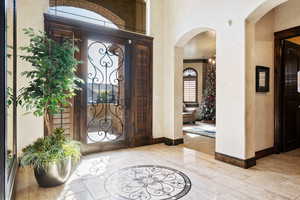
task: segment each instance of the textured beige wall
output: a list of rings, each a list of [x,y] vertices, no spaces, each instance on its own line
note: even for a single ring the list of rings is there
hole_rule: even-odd
[[[247,21],[246,24],[246,78],[246,92],[245,90],[246,96],[246,102],[245,127],[245,134],[246,132],[245,141],[246,144],[245,149],[245,154],[249,157],[253,157],[255,153],[255,128],[254,124],[255,120],[255,65],[254,61],[255,53],[255,24],[251,22]]]
[[[298,0],[287,0],[289,1],[283,4],[274,9],[274,16],[275,20],[274,21],[274,30],[275,32],[283,30],[300,25],[300,1]]]
[[[18,47],[28,45],[29,40],[23,33],[22,29],[30,27],[37,31],[40,30],[44,30],[44,23],[43,14],[48,8],[48,0],[38,0],[40,1],[32,0],[17,0],[17,15],[18,43]],[[18,108],[18,123],[17,127],[18,131],[18,152],[25,146],[31,143],[38,138],[43,136],[43,119],[35,117],[31,114],[23,114],[26,113],[22,108]],[[18,89],[28,84],[28,80],[26,78],[19,76],[22,71],[30,70],[32,68],[30,64],[21,60],[22,59],[18,58]],[[22,55],[22,53],[18,48],[18,55]]]
[[[207,31],[205,32],[200,34],[191,39],[185,46],[184,49],[184,58],[187,59],[192,59],[205,58],[207,59],[215,55],[216,51],[216,36],[214,31]]]
[[[7,34],[6,32],[7,45],[12,48],[7,48],[7,54],[10,55],[7,59],[7,68],[9,73],[7,73],[7,87],[11,88],[12,89],[14,84],[13,83],[13,65],[14,61],[13,54],[13,48],[12,50],[13,44],[13,34],[14,30],[13,23],[13,5],[12,1],[8,1],[7,10],[7,30],[6,28]],[[14,119],[13,106],[12,104],[7,107],[7,149],[13,152],[14,140],[14,135],[13,137],[14,129],[14,123],[13,125]]]
[[[280,31],[300,25],[300,0],[289,0],[274,9],[263,17],[256,23],[255,30],[255,57],[254,59],[255,65],[259,65],[266,66],[270,67],[270,92],[266,93],[256,93],[255,96],[255,124],[254,122],[255,130],[255,147],[256,151],[257,151],[272,147],[274,144],[274,32]]]
[[[274,12],[271,12],[266,15],[259,21],[257,23],[255,27],[255,65],[265,66],[270,67],[270,91],[267,93],[255,93],[255,112],[256,110],[255,119],[255,132],[256,136],[255,143],[256,141],[255,147],[256,151],[257,151],[272,147],[274,144],[274,52]]]
[[[163,15],[163,9],[161,0],[152,0],[148,2],[148,10],[151,12],[148,15],[148,19],[149,27],[148,25],[150,36],[154,37],[153,52],[153,137],[155,138],[164,137],[165,131],[165,122],[169,121],[164,118],[163,107],[164,106],[163,101],[164,94],[163,93],[164,83],[165,79],[163,71],[165,67],[163,66],[163,62],[162,58],[164,57],[163,50],[163,40],[164,34],[163,30],[164,24],[162,19]]]

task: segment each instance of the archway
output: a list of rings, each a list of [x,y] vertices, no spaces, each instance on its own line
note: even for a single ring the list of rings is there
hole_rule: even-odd
[[[278,103],[276,99],[278,84],[276,84],[276,75],[279,70],[275,72],[278,66],[274,62],[274,46],[276,46],[274,42],[274,32],[281,31],[295,26],[299,26],[299,21],[295,20],[295,16],[291,18],[295,12],[294,8],[298,6],[295,4],[300,2],[289,0],[266,0],[253,11],[249,15],[246,19],[246,41],[247,89],[246,87],[247,95],[247,122],[247,152],[255,151],[258,156],[263,152],[279,152],[278,146],[278,142],[282,138],[276,136],[279,129],[280,123],[276,117],[279,111],[278,108]],[[255,87],[255,73],[257,65],[266,66],[270,69],[270,89],[268,93],[264,94],[257,93]],[[265,37],[267,32],[269,40],[261,36],[264,35]],[[259,57],[263,52],[264,58]],[[256,131],[259,129],[264,129],[264,131]],[[267,24],[273,23],[272,27]],[[268,119],[266,120],[261,120],[261,118]],[[277,14],[275,16],[275,10]],[[282,16],[286,16],[283,19]],[[263,27],[269,27],[266,29]]]
[[[199,28],[196,28],[189,31],[183,34],[182,35],[177,41],[175,45],[174,54],[175,52],[174,58],[175,58],[174,62],[175,66],[174,67],[174,77],[175,75],[174,84],[174,122],[173,126],[175,134],[175,138],[183,138],[183,112],[182,108],[183,102],[183,78],[184,62],[183,64],[184,56],[184,48],[188,43],[191,40],[196,36],[206,32],[214,32],[215,34],[215,29],[211,28],[203,27]],[[216,139],[217,141],[217,136]]]
[[[246,20],[249,22],[254,23],[255,23],[274,8],[288,1],[289,0],[266,0],[262,3],[254,10],[249,14]]]
[[[215,83],[216,67],[216,40],[214,31],[206,31],[195,36],[184,46],[183,77],[183,108],[182,112],[183,124],[183,132],[184,146],[188,148],[196,150],[200,152],[214,156],[215,154],[215,138],[216,134],[215,127],[216,110],[215,103],[216,81]]]

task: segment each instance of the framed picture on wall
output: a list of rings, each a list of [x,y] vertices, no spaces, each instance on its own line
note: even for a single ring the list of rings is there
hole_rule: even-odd
[[[268,67],[260,66],[256,66],[256,92],[269,92],[269,83],[270,73],[270,69]]]

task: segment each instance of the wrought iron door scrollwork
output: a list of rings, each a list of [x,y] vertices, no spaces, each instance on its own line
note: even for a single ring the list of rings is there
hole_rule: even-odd
[[[87,135],[88,143],[103,142],[114,141],[122,138],[124,127],[124,47],[121,45],[113,43],[89,40],[88,49],[88,63],[87,86],[87,100],[88,106]]]

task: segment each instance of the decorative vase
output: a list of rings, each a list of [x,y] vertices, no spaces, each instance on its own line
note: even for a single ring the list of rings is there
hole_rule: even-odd
[[[44,187],[52,187],[61,185],[65,183],[69,178],[71,174],[75,168],[77,166],[78,162],[73,162],[71,157],[70,157],[63,160],[49,164],[47,167],[43,168],[34,168],[34,171],[35,177],[39,186]]]

